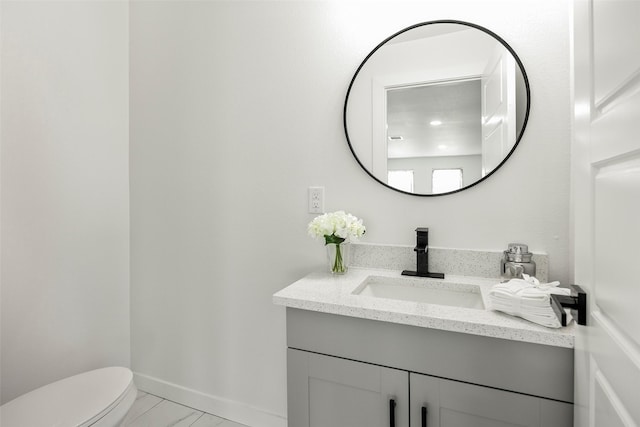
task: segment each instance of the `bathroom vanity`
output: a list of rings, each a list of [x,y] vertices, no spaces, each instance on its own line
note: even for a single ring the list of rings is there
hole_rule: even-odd
[[[547,257],[528,253],[526,245],[515,245],[512,258],[501,260],[503,253],[428,248],[428,228],[417,228],[417,247],[357,246],[351,270],[342,277],[323,272],[311,274],[273,295],[274,303],[287,307],[288,426],[292,427],[392,427],[573,426],[574,325],[554,330],[487,309],[489,289],[500,281],[500,274],[534,274],[543,284],[547,282]],[[468,22],[446,20],[420,23],[393,34],[373,49],[354,74],[346,95],[343,119],[348,145],[359,165],[378,183],[401,193],[429,197],[457,193],[484,181],[508,160],[520,141],[529,118],[530,93],[527,75],[517,54],[504,40],[488,29]],[[441,138],[440,115],[452,117],[462,112],[470,121],[463,129],[479,127],[469,141],[474,153],[464,151],[467,139],[458,134]],[[443,100],[458,100],[466,85],[478,85],[468,92],[480,95],[480,100],[444,106]],[[445,188],[435,185],[438,171],[445,171],[459,177],[454,184]],[[396,49],[416,48],[415,53],[398,62]],[[419,126],[434,110],[440,114],[426,126]],[[475,159],[462,167],[460,157],[463,152]],[[468,112],[462,104],[479,105],[479,112]],[[453,163],[447,163],[443,149],[454,157]],[[448,129],[463,121],[451,118]]]
[[[274,303],[287,306],[288,425],[292,427],[313,426],[502,426],[519,425],[548,427],[573,425],[573,325],[559,329],[548,329],[515,317],[477,307],[468,294],[474,294],[485,303],[488,290],[497,279],[448,275],[444,280],[400,277],[400,270],[353,268],[346,275],[336,276],[323,272],[313,273],[274,294]]]

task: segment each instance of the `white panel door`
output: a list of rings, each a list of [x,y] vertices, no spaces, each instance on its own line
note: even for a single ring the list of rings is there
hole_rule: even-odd
[[[575,407],[574,426],[640,426],[640,312],[637,305],[640,300],[640,282],[636,268],[640,263],[640,0],[575,0],[573,21],[574,132],[572,146],[572,179],[574,242],[574,281],[587,290],[589,297],[588,325],[579,327],[576,339],[575,364]]]
[[[494,170],[504,159],[511,150],[516,140],[516,65],[514,57],[502,45],[498,44],[483,73],[481,81],[482,127],[482,177]]]

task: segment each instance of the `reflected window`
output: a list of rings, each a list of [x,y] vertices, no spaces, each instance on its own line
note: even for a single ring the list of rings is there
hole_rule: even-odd
[[[461,189],[463,185],[462,174],[462,169],[434,169],[432,173],[432,193],[445,193]]]
[[[414,192],[414,170],[388,170],[388,185],[402,191],[409,192]]]

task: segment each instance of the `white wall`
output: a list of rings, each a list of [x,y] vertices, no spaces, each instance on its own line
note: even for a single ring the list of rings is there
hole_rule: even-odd
[[[2,69],[1,132],[1,205],[2,223],[1,246],[1,399],[3,403],[34,388],[81,371],[111,365],[130,365],[129,305],[128,138],[128,4],[120,2],[1,2]]]
[[[314,216],[306,213],[308,185],[324,185],[327,211],[343,209],[363,218],[368,229],[365,242],[414,244],[416,226],[429,226],[432,246],[500,250],[513,241],[527,242],[532,250],[549,253],[551,278],[568,281],[569,85],[568,6],[565,1],[449,1],[399,2],[133,2],[131,8],[131,88],[132,366],[146,384],[183,400],[221,409],[223,415],[262,426],[282,425],[286,410],[284,309],[271,305],[271,294],[312,270],[323,267],[324,247],[306,236],[306,225]],[[449,18],[465,20],[487,27],[503,37],[521,57],[531,82],[532,108],[526,134],[508,163],[483,183],[459,194],[430,198],[408,196],[380,186],[360,168],[349,152],[342,128],[342,109],[347,86],[358,65],[371,49],[389,35],[416,22]]]

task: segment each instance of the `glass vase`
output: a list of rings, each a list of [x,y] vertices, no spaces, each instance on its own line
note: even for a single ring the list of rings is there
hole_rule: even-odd
[[[332,243],[326,244],[328,264],[330,272],[334,274],[344,274],[347,272],[349,263],[349,257],[350,247],[349,243],[343,242],[338,244]]]

